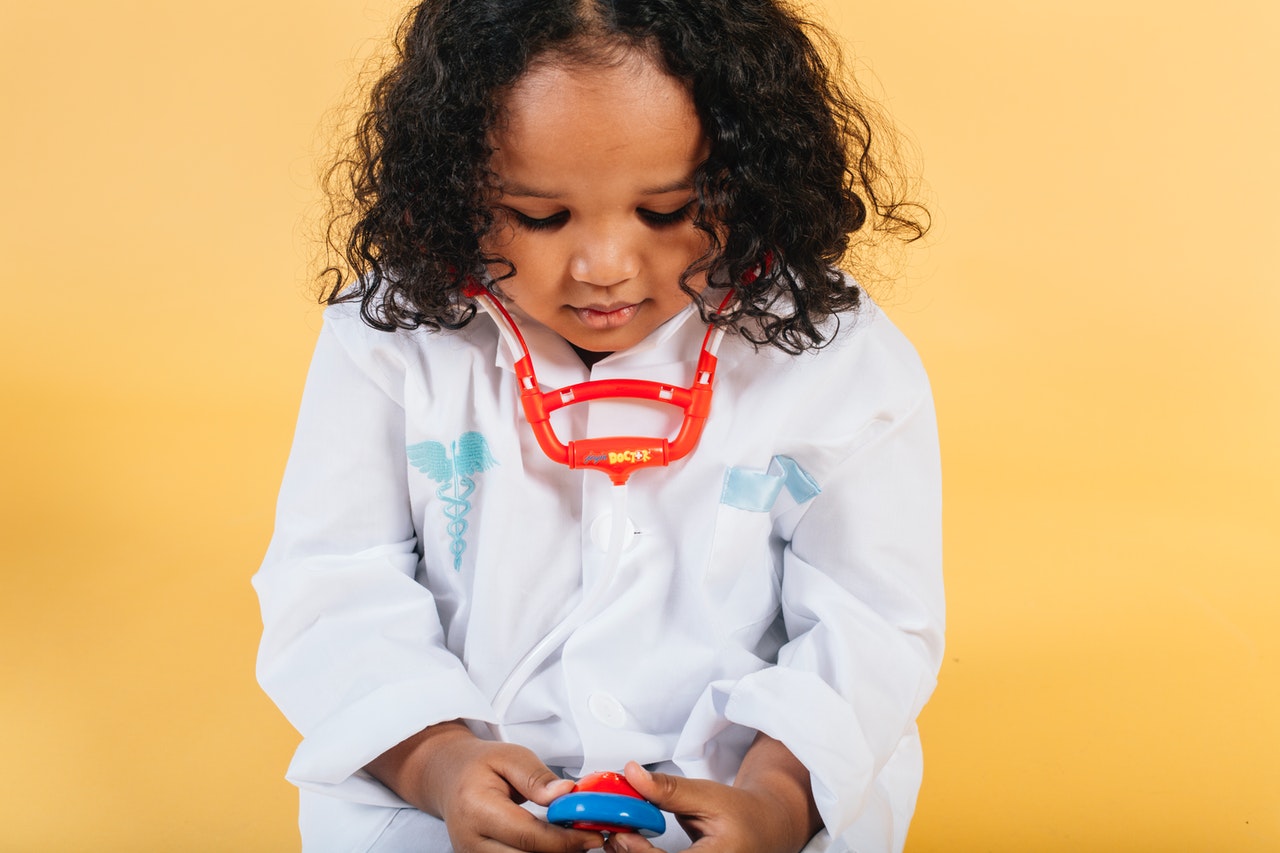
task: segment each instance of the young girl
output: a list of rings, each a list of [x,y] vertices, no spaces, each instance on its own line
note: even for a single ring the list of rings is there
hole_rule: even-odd
[[[336,273],[280,498],[276,535],[256,580],[265,624],[259,680],[304,737],[287,775],[301,790],[301,828],[306,851],[641,851],[901,850],[922,774],[915,719],[936,683],[943,629],[937,442],[929,386],[913,349],[837,265],[851,257],[851,235],[922,233],[911,207],[892,195],[863,109],[835,83],[795,15],[771,0],[426,0],[401,27],[398,58],[378,83],[341,175],[347,186],[343,272]],[[664,835],[603,834],[546,823],[541,809],[595,770],[622,770],[639,793],[671,815]]]

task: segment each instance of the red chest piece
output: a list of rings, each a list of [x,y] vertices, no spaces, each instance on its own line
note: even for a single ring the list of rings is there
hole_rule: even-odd
[[[642,798],[621,773],[602,771],[584,776],[575,786],[574,791],[556,799],[548,808],[547,820],[552,823],[584,830],[607,833],[637,832],[648,837],[660,835],[665,831],[665,819],[660,810]]]

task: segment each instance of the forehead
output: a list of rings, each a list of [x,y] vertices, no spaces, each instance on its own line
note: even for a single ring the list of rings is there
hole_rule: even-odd
[[[686,85],[663,71],[644,53],[628,52],[621,61],[605,65],[546,60],[534,64],[502,98],[500,120],[489,139],[494,149],[492,167],[504,184],[510,182],[568,190],[589,185],[631,183],[656,186],[687,178],[707,154],[701,123]]]

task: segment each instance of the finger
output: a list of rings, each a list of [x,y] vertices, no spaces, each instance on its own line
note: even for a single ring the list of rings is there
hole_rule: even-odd
[[[558,797],[571,792],[575,784],[570,780],[558,777],[529,750],[519,749],[505,753],[495,768],[520,798],[545,806]]]
[[[615,833],[610,835],[604,847],[605,853],[642,853],[646,851],[658,849],[647,839],[636,833]]]
[[[598,833],[569,829],[549,824],[513,801],[512,784],[496,772],[492,772],[494,786],[476,787],[456,792],[444,817],[455,849],[469,853],[481,851],[523,851],[527,853],[557,853],[595,849],[602,845],[603,837]]]
[[[605,853],[642,853],[656,849],[648,840],[634,833],[618,833],[610,836],[604,847]]]
[[[632,760],[623,770],[628,781],[642,797],[662,809],[675,814],[690,815],[700,814],[703,810],[704,797],[698,793],[709,784],[702,780],[690,779],[663,773],[652,773]]]
[[[601,834],[551,825],[525,812],[524,819],[514,820],[499,827],[495,827],[488,834],[489,840],[503,846],[492,849],[508,849],[530,853],[578,853],[601,848],[605,840]]]

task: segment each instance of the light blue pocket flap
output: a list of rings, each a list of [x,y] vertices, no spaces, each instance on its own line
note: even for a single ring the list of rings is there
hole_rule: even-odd
[[[815,480],[792,459],[786,456],[775,456],[770,467],[770,472],[774,472],[775,468],[780,468],[787,489],[791,496],[797,504],[805,503],[820,493],[821,489]]]
[[[766,512],[772,509],[784,485],[796,504],[807,502],[822,491],[815,480],[792,459],[785,456],[774,456],[767,473],[741,468],[731,467],[726,472],[720,500],[723,504],[747,511]]]

